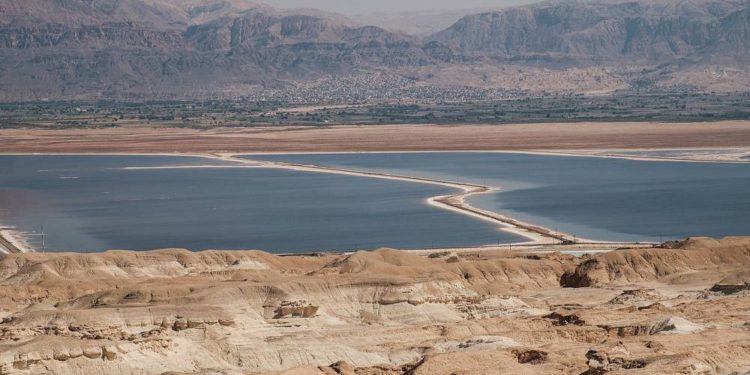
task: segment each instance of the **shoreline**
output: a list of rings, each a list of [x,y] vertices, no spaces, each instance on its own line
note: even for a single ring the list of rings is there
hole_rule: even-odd
[[[12,229],[4,228],[0,228],[0,253],[8,254],[15,253],[27,253],[35,252],[37,251],[20,238],[20,232],[16,231]]]
[[[375,126],[352,125],[320,126],[315,127],[287,125],[240,127],[176,128],[140,125],[100,129],[41,129],[21,128],[7,129],[0,132],[0,139],[6,152],[42,153],[57,152],[66,153],[89,152],[157,153],[162,152],[205,153],[219,152],[246,153],[271,151],[282,152],[388,151],[483,150],[540,150],[641,149],[750,147],[750,120],[707,121],[696,127],[693,122],[666,123],[655,121],[633,121],[613,123],[593,121],[524,123],[498,125],[478,123],[454,124],[382,124]]]
[[[745,151],[750,158],[750,147],[738,147],[681,147],[659,148],[640,148],[626,149],[602,148],[547,150],[543,149],[533,150],[491,150],[461,149],[403,150],[333,151],[264,151],[242,152],[219,151],[213,152],[71,152],[0,152],[0,156],[149,156],[214,158],[211,156],[220,155],[250,156],[255,155],[327,155],[370,154],[414,154],[437,153],[485,153],[572,157],[585,157],[641,161],[700,163],[727,164],[745,164],[750,163],[750,159],[724,158],[701,158],[704,154],[690,154],[689,151]],[[664,156],[625,154],[619,152],[638,153],[658,152],[661,151],[688,151],[684,156]]]
[[[230,153],[234,155],[327,155],[372,154],[412,154],[435,153],[484,153],[507,154],[518,154],[548,156],[575,157],[585,157],[639,161],[657,161],[668,162],[738,164],[750,163],[750,159],[746,160],[740,159],[710,159],[690,158],[688,153],[685,157],[662,157],[650,155],[620,154],[616,152],[637,152],[672,151],[690,151],[717,150],[717,148],[649,148],[642,149],[592,149],[570,150],[476,150],[429,150],[407,151],[341,151],[329,152],[325,151],[315,152],[248,152]],[[742,147],[728,147],[721,150],[746,150],[750,156],[750,148]]]
[[[12,152],[8,153],[0,152],[0,156],[46,156],[50,155],[91,156],[142,156],[193,157],[237,163],[241,165],[205,165],[183,166],[137,167],[125,167],[125,169],[258,168],[276,168],[306,172],[338,174],[371,178],[376,178],[437,185],[460,190],[458,193],[427,198],[425,202],[433,207],[458,213],[499,225],[499,230],[525,237],[529,241],[501,244],[506,246],[511,245],[558,245],[566,243],[577,244],[644,244],[648,242],[620,242],[598,241],[578,237],[538,225],[521,221],[495,212],[481,209],[466,203],[465,199],[473,195],[484,194],[500,190],[494,187],[476,184],[383,173],[352,170],[314,165],[267,161],[237,158],[238,156],[271,155],[340,154],[455,153],[492,153],[576,157],[587,157],[644,161],[734,164],[750,163],[750,160],[698,159],[685,158],[689,153],[681,157],[661,157],[617,154],[616,151],[639,152],[668,151],[702,151],[701,148],[646,148],[622,150],[607,149],[563,150],[558,151],[538,150],[521,151],[507,150],[436,150],[390,151],[282,152],[222,152],[212,153],[148,152],[66,153]],[[23,253],[36,252],[9,229],[0,227],[0,253]],[[706,148],[702,150],[750,150],[744,147],[727,147],[725,148]],[[468,248],[481,250],[489,245]]]
[[[466,198],[473,195],[484,194],[499,190],[490,186],[475,184],[382,173],[343,169],[313,165],[279,162],[272,162],[237,158],[236,156],[245,154],[216,154],[216,159],[241,163],[251,163],[255,166],[286,169],[306,172],[327,173],[372,178],[376,178],[437,185],[461,190],[457,193],[431,197],[426,200],[429,205],[487,221],[500,225],[500,230],[526,237],[530,241],[512,243],[516,245],[523,244],[553,244],[555,240],[564,243],[585,243],[593,241],[583,238],[577,238],[573,235],[511,218],[495,212],[480,209],[465,202]]]

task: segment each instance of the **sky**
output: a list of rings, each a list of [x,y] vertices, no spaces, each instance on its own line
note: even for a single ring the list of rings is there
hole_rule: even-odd
[[[314,8],[334,12],[348,14],[361,14],[379,12],[395,12],[404,11],[427,10],[469,9],[476,8],[499,8],[507,6],[536,2],[539,0],[259,0],[262,2],[275,7],[294,8]]]

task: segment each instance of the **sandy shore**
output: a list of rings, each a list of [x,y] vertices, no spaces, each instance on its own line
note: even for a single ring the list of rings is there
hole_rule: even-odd
[[[35,251],[27,242],[22,239],[22,233],[12,229],[0,228],[0,253],[26,253]]]
[[[730,147],[726,148],[676,148],[654,149],[634,149],[628,150],[624,149],[608,150],[610,149],[580,150],[575,150],[552,152],[545,152],[545,154],[554,155],[594,157],[649,161],[684,162],[711,163],[750,163],[750,147]]]
[[[217,152],[240,153],[265,152],[410,151],[440,150],[444,151],[477,150],[534,151],[591,150],[750,147],[750,121],[721,121],[700,123],[663,123],[641,122],[601,123],[593,122],[495,125],[405,125],[307,127],[291,126],[234,128],[214,128],[205,130],[174,128],[153,128],[138,126],[104,129],[76,129],[54,130],[28,129],[0,129],[0,143],[4,152],[40,153],[134,153],[204,153]]]
[[[428,249],[399,249],[403,251],[419,255],[425,255],[445,253],[457,253],[455,254],[482,252],[506,252],[509,254],[546,254],[558,252],[564,254],[578,255],[583,254],[596,254],[609,252],[624,248],[633,248],[646,249],[653,248],[655,245],[648,243],[642,243],[638,244],[623,242],[597,242],[593,241],[571,244],[552,243],[546,244],[533,243],[517,244],[508,244],[492,245],[477,247],[452,247]],[[287,254],[293,256],[296,254]]]

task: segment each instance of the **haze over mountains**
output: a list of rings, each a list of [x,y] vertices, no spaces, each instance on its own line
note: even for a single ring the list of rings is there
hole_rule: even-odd
[[[273,90],[292,90],[297,86],[322,84],[328,90],[356,90],[358,85],[373,86],[371,80],[386,82],[382,90],[401,85],[440,89],[471,87],[528,92],[607,92],[637,88],[709,91],[746,91],[750,85],[747,66],[750,61],[750,5],[749,1],[675,0],[660,2],[571,1],[551,2],[467,15],[447,28],[423,37],[376,26],[365,25],[344,16],[315,10],[282,10],[241,0],[0,0],[0,101],[52,99],[132,99],[237,98]]]

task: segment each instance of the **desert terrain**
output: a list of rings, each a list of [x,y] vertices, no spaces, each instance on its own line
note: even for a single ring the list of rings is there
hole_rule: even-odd
[[[683,0],[643,1],[607,1],[547,3],[507,7],[518,2],[488,3],[488,9],[466,9],[435,13],[433,7],[393,17],[391,8],[355,18],[339,13],[348,2],[326,9],[291,9],[244,0],[0,0],[0,102],[76,100],[205,100],[246,98],[253,102],[278,101],[309,105],[402,99],[446,101],[491,100],[529,95],[632,92],[713,93],[743,92],[749,89],[747,27],[749,10],[746,1]]]
[[[17,374],[531,374],[744,374],[750,371],[750,238],[694,238],[657,248],[622,249],[580,258],[558,253],[534,253],[506,251],[414,253],[385,249],[369,252],[280,257],[257,251],[209,251],[196,253],[175,249],[144,252],[111,251],[97,254],[12,254],[0,259],[0,374]]]
[[[293,163],[240,159],[243,154],[463,151],[518,152],[703,163],[750,163],[750,3],[746,0],[663,0],[509,1],[482,7],[456,2],[444,10],[434,1],[405,12],[381,2],[366,2],[371,10],[356,11],[355,1],[320,8],[309,0],[299,9],[269,0],[0,0],[0,155],[62,154],[193,155],[238,165],[406,181],[459,190],[423,200],[425,204],[488,221],[526,238],[528,242],[461,248],[357,251],[283,255],[258,250],[193,252],[174,248],[148,251],[106,250],[100,241],[88,249],[70,245],[74,253],[48,253],[44,220],[94,232],[89,223],[105,221],[105,204],[71,200],[69,212],[87,212],[92,219],[57,216],[51,187],[67,187],[64,197],[100,194],[120,199],[108,217],[121,220],[140,201],[137,222],[154,230],[160,246],[192,246],[164,236],[169,224],[181,229],[179,240],[194,229],[171,218],[200,218],[205,232],[190,233],[217,248],[216,238],[238,240],[240,248],[253,246],[221,229],[250,219],[232,219],[198,192],[172,197],[175,186],[193,188],[201,181],[212,194],[224,183],[236,192],[262,185],[259,180],[220,179],[196,172],[170,181],[165,171],[156,171],[159,197],[118,195],[87,178],[59,171],[37,178],[50,170],[12,156],[0,169],[0,201],[0,300],[0,374],[124,375],[328,375],[621,374],[750,375],[750,237],[692,238],[662,243],[595,242],[533,222],[474,207],[469,197],[505,188],[481,182],[466,182]],[[570,188],[559,189],[602,198],[589,205],[604,213],[594,220],[614,219],[656,227],[642,212],[646,206],[666,219],[685,218],[731,230],[712,235],[749,235],[747,217],[746,174],[721,174],[725,189],[711,173],[745,165],[689,164],[703,169],[625,173],[588,167]],[[264,198],[215,194],[237,213],[259,213],[258,223],[273,217],[254,206],[238,207]],[[263,200],[274,206],[312,187],[299,182],[291,192],[278,188],[286,179],[263,189],[284,194]],[[336,208],[327,201],[307,209],[324,215],[324,220],[295,217],[335,229],[349,225],[330,224]],[[395,216],[436,229],[430,222],[405,211],[385,211],[371,221],[389,222]],[[560,208],[565,223],[578,224],[568,207],[548,195],[527,201]],[[284,218],[278,233],[282,242],[309,238]],[[567,164],[536,170],[518,163],[532,175],[571,176]],[[113,173],[111,186],[130,190],[149,183]],[[604,174],[618,175],[616,195],[590,184]],[[115,220],[108,234],[150,237]],[[641,190],[635,184],[657,175],[669,181]],[[168,216],[156,200],[172,200],[181,210]],[[317,188],[339,197],[346,191],[333,182]],[[375,233],[368,221],[364,233],[351,235],[355,244]],[[705,194],[672,193],[665,185],[691,188]],[[373,200],[350,187],[379,210],[394,199]],[[217,228],[205,226],[204,206],[212,210]],[[671,239],[698,233],[688,227]],[[400,228],[407,238],[420,231]],[[453,223],[444,233],[459,233]],[[654,200],[634,205],[646,195]]]
[[[274,255],[259,251],[207,251],[195,253],[176,248],[146,252],[112,251],[101,253],[33,253],[0,255],[0,374],[611,374],[747,374],[750,367],[750,238],[694,238],[662,245],[602,246],[606,251],[551,245],[515,248],[402,251],[390,249],[344,254]],[[208,130],[138,127],[75,130],[7,129],[0,133],[4,153],[173,153],[225,155],[247,152],[341,152],[455,150],[539,151],[633,158],[631,150],[682,149],[676,158],[709,161],[737,161],[746,156],[750,142],[750,121],[724,121],[708,123],[601,123],[489,125],[429,125],[221,128]],[[591,251],[581,258],[557,250]]]
[[[275,152],[328,152],[458,150],[503,150],[507,151],[613,149],[705,148],[748,147],[750,143],[750,121],[733,120],[698,123],[604,122],[491,125],[391,125],[365,126],[291,126],[197,129],[132,126],[118,128],[50,130],[46,129],[5,129],[0,132],[0,142],[3,153],[164,153]]]

